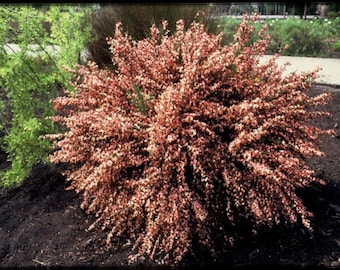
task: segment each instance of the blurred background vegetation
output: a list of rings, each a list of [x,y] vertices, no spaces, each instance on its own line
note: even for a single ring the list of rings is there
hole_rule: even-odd
[[[114,26],[116,22],[121,21],[125,28],[134,39],[141,39],[147,36],[148,30],[153,23],[159,24],[162,19],[167,19],[171,30],[175,30],[175,22],[182,18],[189,22],[193,21],[197,12],[205,15],[196,19],[205,23],[208,31],[212,33],[225,32],[224,43],[226,44],[233,41],[233,35],[242,18],[243,14],[261,14],[260,22],[269,24],[268,32],[272,37],[272,41],[268,49],[268,53],[274,53],[281,49],[287,44],[292,45],[282,55],[331,57],[339,55],[340,18],[338,18],[340,5],[338,2],[309,3],[305,2],[299,3],[277,2],[245,2],[235,3],[202,4],[162,4],[158,5],[120,4],[101,4],[94,7],[95,11],[91,19],[93,41],[87,44],[93,60],[101,64],[106,65],[111,63],[110,54],[105,38],[113,35]]]

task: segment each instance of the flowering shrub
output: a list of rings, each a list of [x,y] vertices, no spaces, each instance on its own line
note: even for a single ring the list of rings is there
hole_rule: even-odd
[[[268,62],[260,64],[260,56],[264,54],[269,38],[265,33],[265,26],[259,32],[254,32],[256,19],[244,17],[234,38],[234,43],[228,46],[221,46],[222,35],[211,35],[205,32],[204,25],[193,22],[186,31],[183,20],[178,20],[176,31],[170,36],[165,20],[161,29],[152,26],[150,37],[136,42],[127,34],[122,32],[120,22],[116,26],[114,37],[108,39],[115,69],[101,70],[93,61],[72,71],[75,90],[54,100],[54,107],[59,113],[53,120],[66,128],[63,134],[49,134],[49,138],[55,140],[55,150],[50,159],[54,163],[65,162],[73,166],[65,173],[73,189],[83,195],[82,207],[89,213],[94,213],[98,219],[93,225],[109,231],[107,241],[109,246],[116,237],[128,237],[134,241],[132,260],[143,254],[158,263],[178,263],[198,245],[214,255],[222,248],[230,246],[238,238],[237,230],[242,221],[247,221],[253,231],[264,225],[270,227],[276,224],[300,222],[309,229],[311,213],[305,208],[302,201],[296,194],[296,189],[321,180],[314,177],[314,172],[304,163],[309,157],[325,155],[317,148],[322,136],[332,132],[308,124],[310,118],[317,117],[328,113],[309,109],[326,103],[331,96],[324,94],[312,97],[307,94],[317,74],[317,70],[301,74],[282,75],[283,69],[276,65],[277,54]]]

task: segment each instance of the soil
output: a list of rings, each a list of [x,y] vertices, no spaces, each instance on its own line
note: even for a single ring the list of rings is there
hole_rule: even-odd
[[[87,267],[136,268],[143,269],[157,267],[153,264],[146,261],[128,265],[127,258],[131,245],[126,239],[121,239],[121,246],[115,250],[110,250],[105,247],[106,233],[101,231],[87,230],[96,218],[86,214],[80,207],[81,197],[71,190],[66,189],[68,185],[61,173],[62,167],[38,164],[32,170],[30,175],[20,187],[0,191],[0,267],[8,268],[19,267]],[[314,158],[309,161],[311,167],[315,170],[316,174],[328,183],[324,186],[312,186],[299,191],[308,209],[314,213],[312,221],[314,232],[310,233],[299,226],[271,229],[243,241],[230,250],[223,253],[214,261],[203,257],[194,262],[189,259],[184,263],[182,267],[205,268],[221,266],[276,266],[297,266],[305,268],[311,266],[340,268],[340,262],[340,147],[340,137],[336,135],[327,137],[320,147],[328,155],[323,158]],[[319,118],[315,123],[324,129],[334,128],[339,135],[340,116],[340,89],[322,85],[313,85],[311,93],[332,92],[333,99],[323,108],[332,113],[332,117]],[[4,153],[0,153],[0,169],[7,168],[8,164]]]

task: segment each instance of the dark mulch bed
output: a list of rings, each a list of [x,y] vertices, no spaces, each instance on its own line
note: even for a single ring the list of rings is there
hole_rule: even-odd
[[[72,191],[65,189],[67,185],[60,173],[61,168],[44,165],[36,165],[21,187],[0,192],[0,266],[5,268],[14,267],[50,266],[71,267],[120,267],[127,266],[127,256],[130,247],[128,243],[118,250],[106,250],[105,245],[106,236],[104,232],[87,230],[88,226],[94,221],[94,217],[86,215],[80,208],[81,198]],[[310,266],[331,267],[340,267],[340,194],[339,186],[340,178],[340,140],[338,135],[326,139],[321,148],[328,156],[324,158],[311,159],[310,164],[317,174],[327,182],[327,186],[315,186],[301,190],[300,194],[303,198],[307,207],[316,215],[313,219],[314,231],[313,235],[298,226],[291,228],[276,228],[244,241],[231,250],[223,254],[215,261],[210,261],[202,257],[199,265],[191,265],[189,260],[188,267],[212,268],[229,265],[236,266],[261,266],[280,267],[293,266],[306,267]],[[332,91],[333,99],[324,109],[332,112],[333,116],[316,120],[316,124],[326,129],[335,128],[339,134],[340,116],[340,90],[328,86],[314,85],[312,89],[312,94]],[[0,153],[0,170],[7,166],[5,153]],[[147,268],[153,266],[145,261],[143,264],[134,265],[130,267]],[[121,239],[124,244],[126,239]]]

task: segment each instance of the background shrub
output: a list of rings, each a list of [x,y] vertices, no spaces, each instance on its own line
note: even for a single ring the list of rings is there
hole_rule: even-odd
[[[289,44],[289,47],[282,52],[282,55],[312,57],[336,57],[335,49],[336,43],[340,37],[340,18],[328,19],[330,18],[317,18],[305,20],[292,18],[288,18],[284,19],[270,19],[264,20],[264,23],[268,25],[267,32],[271,37],[266,53],[269,54],[274,54]],[[222,17],[219,24],[223,26],[224,33],[228,34],[225,39],[228,43],[232,42],[233,34],[240,22],[240,20],[234,17],[230,16],[228,17]],[[256,28],[260,30],[262,22],[258,22]]]
[[[240,20],[234,17],[233,17],[229,16],[231,17],[226,17],[221,19],[220,24],[222,28],[223,26],[224,40],[224,44],[228,44],[233,43],[234,39],[234,36],[240,24]]]
[[[92,35],[94,38],[89,42],[87,46],[92,56],[92,60],[96,62],[100,67],[104,67],[112,66],[111,53],[106,38],[114,34],[115,24],[118,22],[122,22],[124,29],[137,41],[149,36],[149,30],[152,24],[160,25],[162,20],[166,19],[169,24],[168,28],[172,31],[175,29],[177,20],[183,19],[187,22],[192,22],[198,13],[200,13],[196,20],[204,22],[209,32],[216,33],[221,30],[219,27],[219,22],[211,17],[212,7],[206,4],[163,4],[159,5],[149,4],[101,4],[101,8],[91,16]]]
[[[107,244],[112,245],[118,237],[130,238],[134,242],[133,252],[130,257],[132,261],[143,255],[159,263],[179,264],[186,254],[194,254],[198,247],[214,256],[218,251],[231,246],[241,238],[240,227],[244,227],[255,234],[262,226],[269,227],[279,224],[300,224],[311,230],[310,213],[296,193],[297,188],[306,186],[314,182],[323,183],[306,164],[306,160],[312,156],[325,155],[318,148],[321,137],[332,132],[309,125],[309,119],[329,114],[309,109],[326,103],[330,97],[328,93],[310,97],[308,91],[317,75],[317,70],[301,74],[290,74],[284,77],[275,63],[276,55],[268,63],[259,64],[259,57],[265,53],[269,41],[264,28],[256,32],[254,19],[249,20],[245,17],[239,27],[232,44],[223,46],[221,35],[209,35],[202,24],[193,22],[188,28],[182,19],[177,22],[175,32],[169,34],[166,21],[161,28],[152,27],[148,38],[137,41],[125,34],[121,24],[117,24],[114,36],[109,40],[114,69],[100,69],[93,61],[72,71],[75,91],[54,99],[54,108],[60,113],[52,120],[66,128],[65,132],[46,136],[54,142],[55,151],[50,158],[53,163],[64,162],[71,166],[65,173],[73,188],[83,196],[82,206],[89,213],[96,214],[97,220],[92,226],[108,230]]]
[[[339,51],[340,51],[340,41],[337,41],[334,45],[334,50]]]
[[[283,55],[300,56],[308,56],[313,57],[319,56],[326,51],[327,44],[324,38],[327,30],[327,24],[319,24],[317,20],[311,20],[307,22],[303,20],[299,19],[290,19],[288,20],[275,20],[269,23],[269,29],[271,36],[271,42],[268,47],[268,51],[271,53],[275,53],[279,47],[281,50],[284,46],[289,45],[288,49],[287,49],[282,53]],[[323,54],[322,56],[324,57],[327,55]]]

